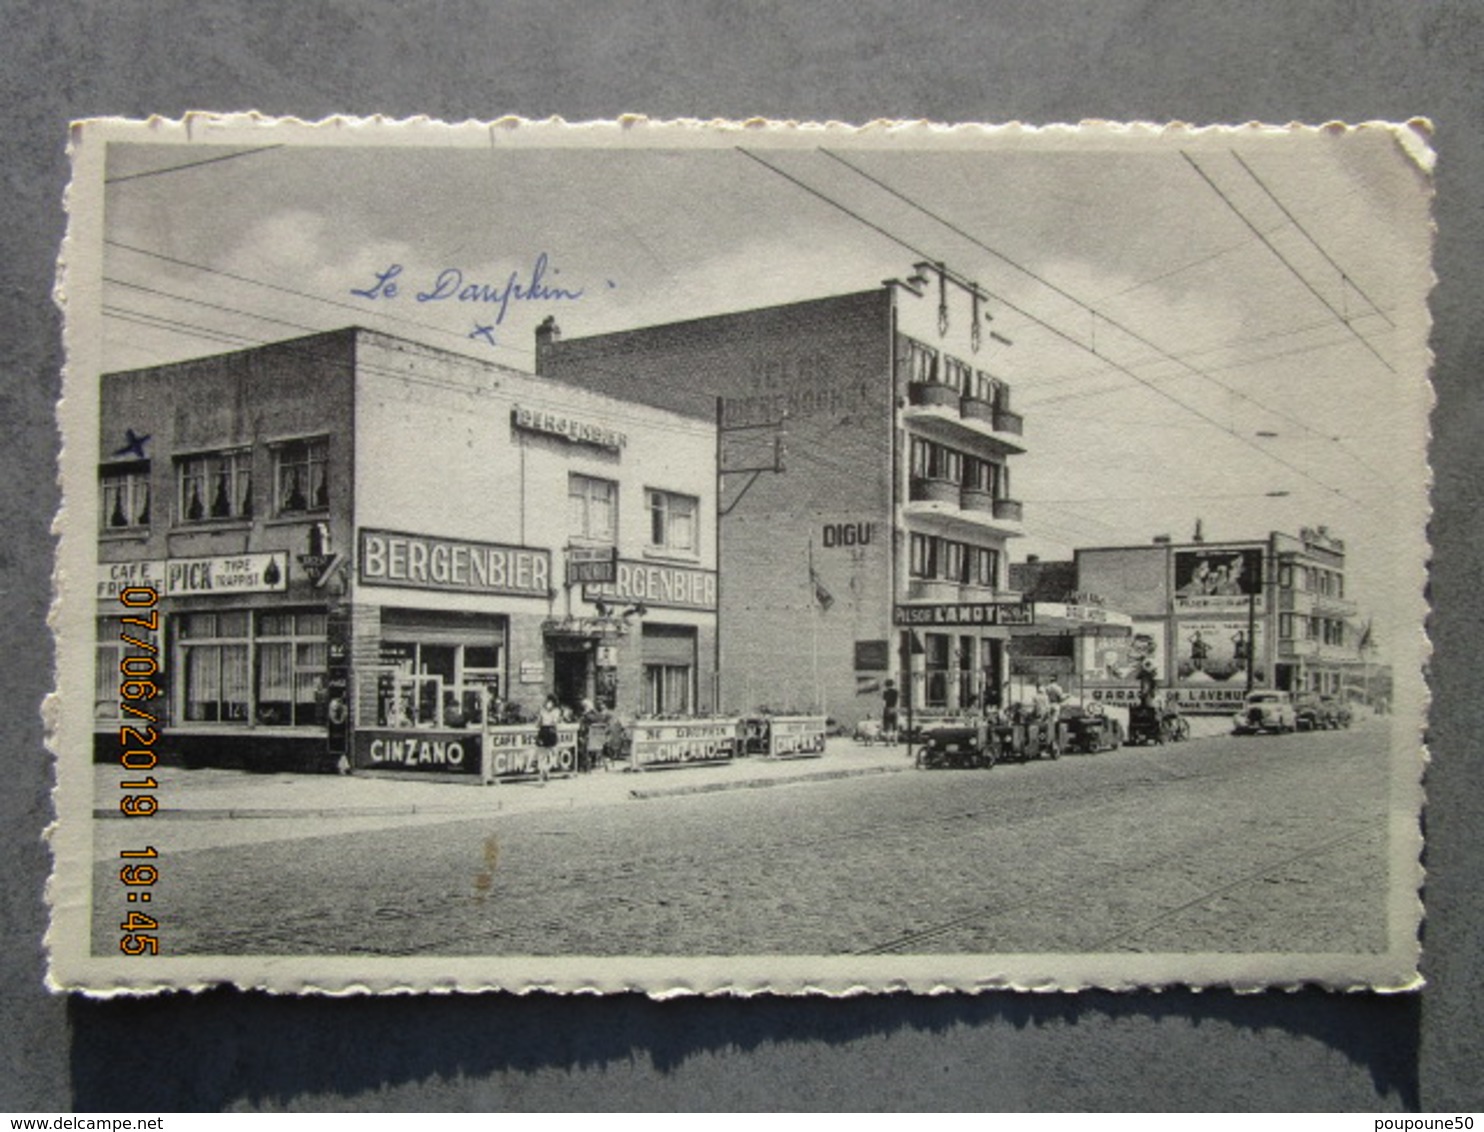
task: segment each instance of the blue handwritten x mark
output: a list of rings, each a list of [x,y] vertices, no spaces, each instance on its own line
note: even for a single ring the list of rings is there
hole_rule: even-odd
[[[492,348],[497,345],[494,335],[494,325],[483,325],[475,323],[475,329],[467,336],[472,339],[484,339]]]

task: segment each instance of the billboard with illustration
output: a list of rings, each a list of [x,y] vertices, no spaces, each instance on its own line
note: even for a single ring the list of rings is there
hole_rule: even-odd
[[[1182,550],[1174,553],[1174,603],[1177,611],[1185,612],[1246,610],[1254,602],[1258,610],[1263,610],[1263,547],[1257,546]]]
[[[1099,682],[1136,683],[1141,670],[1152,669],[1160,685],[1167,683],[1169,675],[1164,643],[1165,630],[1162,621],[1137,619],[1133,620],[1131,635],[1124,637],[1088,637],[1081,641],[1082,675],[1085,682]]]
[[[1181,621],[1177,625],[1177,683],[1187,687],[1218,684],[1246,686],[1249,658],[1256,656],[1255,682],[1260,683],[1265,679],[1261,622],[1252,625],[1244,618]]]

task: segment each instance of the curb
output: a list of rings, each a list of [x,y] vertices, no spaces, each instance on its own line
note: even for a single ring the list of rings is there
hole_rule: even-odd
[[[775,778],[756,778],[730,782],[717,782],[675,787],[648,789],[633,789],[628,792],[633,799],[643,800],[666,797],[701,794],[789,785],[802,782],[815,782],[894,773],[912,769],[910,765],[867,767],[815,772],[801,775]]]

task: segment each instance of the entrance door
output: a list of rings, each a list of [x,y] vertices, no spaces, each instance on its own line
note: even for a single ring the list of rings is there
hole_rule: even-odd
[[[561,704],[575,709],[579,707],[583,698],[589,695],[588,675],[589,661],[586,651],[557,651],[554,655],[554,674],[555,694]]]

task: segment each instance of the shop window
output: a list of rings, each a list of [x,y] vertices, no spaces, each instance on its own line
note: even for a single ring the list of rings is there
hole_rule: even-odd
[[[180,616],[180,643],[185,721],[248,723],[251,697],[249,620],[246,612],[220,613],[188,613]]]
[[[647,496],[651,522],[650,546],[657,549],[695,553],[698,545],[697,533],[699,502],[697,498],[649,488]]]
[[[934,382],[937,378],[937,353],[934,349],[905,336],[898,336],[898,359],[901,370],[908,382],[914,384]]]
[[[163,658],[145,648],[125,642],[122,637],[127,635],[143,643],[155,643],[162,639],[160,633],[149,633],[135,626],[126,626],[120,617],[97,618],[95,657],[95,697],[94,718],[100,720],[120,720],[126,717],[121,707],[120,684],[129,677],[122,673],[120,665],[125,658],[138,658],[155,660],[158,670],[152,678],[157,687],[165,688]],[[158,714],[158,703],[138,705]]]
[[[324,681],[328,662],[325,613],[317,611],[279,611],[259,613],[255,619],[246,611],[179,613],[175,649],[180,675],[179,718],[186,722],[250,724],[269,726],[315,726],[324,724]]]
[[[692,666],[664,664],[644,664],[643,702],[642,709],[646,715],[687,715],[693,712],[693,670]]]
[[[925,703],[927,707],[946,707],[948,702],[950,646],[951,638],[944,634],[924,633]]]
[[[251,468],[251,453],[248,449],[186,456],[177,461],[178,497],[177,521],[185,523],[251,518],[253,511]]]
[[[258,723],[268,725],[321,725],[325,723],[324,681],[328,659],[325,614],[316,612],[259,614],[256,649],[257,657],[257,692],[255,717]]]
[[[275,514],[284,516],[328,510],[329,503],[328,438],[320,437],[281,444],[274,448]]]
[[[381,645],[381,659],[387,669],[377,675],[377,725],[385,727],[420,727],[456,729],[481,725],[490,706],[499,700],[503,681],[502,646],[466,643],[386,640]]]
[[[616,542],[618,485],[613,481],[572,473],[569,477],[569,533],[572,537],[610,544]]]
[[[147,528],[150,521],[150,466],[147,462],[123,467],[105,467],[100,470],[100,530],[105,532]]]

